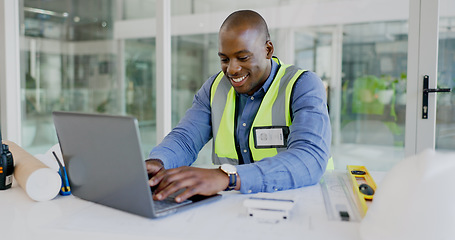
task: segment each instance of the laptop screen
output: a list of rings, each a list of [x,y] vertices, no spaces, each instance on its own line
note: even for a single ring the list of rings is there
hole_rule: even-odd
[[[91,201],[144,216],[153,217],[152,197],[140,144],[139,132],[136,119],[132,117],[64,112],[53,112],[55,126],[67,171],[73,195]]]

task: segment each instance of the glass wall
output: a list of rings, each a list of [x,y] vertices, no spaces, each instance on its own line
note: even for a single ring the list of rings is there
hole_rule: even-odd
[[[328,100],[333,130],[332,154],[337,168],[344,169],[347,164],[364,165],[373,170],[386,170],[404,157],[404,131],[406,104],[407,34],[408,0],[397,1],[392,12],[388,4],[372,0],[365,4],[358,4],[354,1],[323,0],[287,1],[274,0],[230,1],[228,5],[218,1],[200,0],[171,1],[172,65],[172,126],[176,125],[191,105],[194,94],[210,76],[221,70],[218,55],[218,29],[224,19],[233,11],[239,9],[253,9],[262,14],[268,23],[275,48],[275,55],[287,63],[293,63],[302,68],[316,72],[327,86]],[[54,110],[63,110],[133,115],[139,119],[145,152],[149,151],[155,144],[156,117],[155,68],[155,36],[147,33],[155,16],[155,0],[101,1],[79,0],[46,1],[40,0],[23,0],[22,35],[21,47],[22,55],[23,134],[24,146],[33,153],[41,152],[56,143],[50,113]],[[449,70],[453,68],[453,18],[445,17],[441,19],[439,65],[440,87],[454,85]],[[450,108],[453,104],[453,94],[439,97],[437,147],[442,148],[453,148],[453,114]],[[129,33],[116,33],[115,23],[133,23]],[[200,162],[209,164],[211,148],[209,143],[200,154]],[[341,7],[350,8],[354,14],[330,14]]]
[[[304,68],[310,69],[319,75],[328,88],[328,101],[333,130],[332,153],[336,168],[344,169],[347,164],[354,164],[365,165],[371,169],[385,170],[404,157],[404,135],[406,99],[407,41],[407,21],[383,21],[381,22],[366,22],[347,24],[340,26],[322,26],[302,29],[295,32],[295,64]],[[332,60],[337,58],[338,50],[341,54],[340,63]],[[337,64],[340,65],[341,73],[337,72]]]
[[[177,125],[178,121],[183,117],[187,109],[191,107],[193,97],[205,81],[212,75],[220,71],[218,56],[218,36],[215,32],[210,34],[190,35],[174,36],[172,39],[172,118],[173,126]]]
[[[305,23],[280,24],[287,21],[285,17],[275,18],[280,15],[280,10],[263,9],[261,3],[232,1],[232,10],[240,9],[247,5],[254,10],[266,12],[265,17],[271,30],[271,37],[274,44],[277,56],[302,68],[316,72],[327,86],[330,112],[333,125],[339,127],[334,129],[334,139],[340,139],[332,145],[336,168],[344,169],[347,164],[361,164],[376,170],[385,170],[404,157],[404,124],[406,92],[407,30],[406,11],[403,11],[402,21],[383,21],[377,22],[369,21],[341,25],[341,35],[334,39],[338,25],[324,25],[304,27]],[[200,66],[191,68],[192,76],[199,79],[199,87],[211,75],[219,71],[218,60],[216,55],[217,43],[216,35],[212,38],[209,34],[201,34],[191,38],[199,45],[188,44],[186,55],[181,55],[174,53],[183,49],[173,49],[175,61],[185,61],[190,51],[194,61],[211,68],[200,69]],[[192,99],[192,94],[185,95],[177,94],[183,91],[179,88],[173,89],[173,100],[180,99],[173,103],[173,116],[183,116],[186,109]],[[207,3],[203,8],[197,8],[196,13],[207,14],[206,18],[196,18],[200,25],[208,24],[216,14],[209,14],[215,11],[216,5]],[[181,76],[173,76],[173,86],[189,86]],[[297,9],[305,9],[311,1],[306,2],[288,2],[289,6],[293,6]],[[341,63],[333,63],[336,56],[334,46],[341,46]],[[223,19],[231,12],[218,11],[225,14],[219,19],[218,28]],[[334,64],[340,64],[341,73],[334,72]],[[173,25],[175,33],[180,26]],[[296,12],[289,12],[289,16],[294,16]],[[193,1],[196,7],[199,1]],[[213,27],[215,34],[218,29]],[[187,87],[186,92],[192,91]],[[174,124],[179,120],[173,119]]]
[[[156,72],[155,49],[156,47],[155,38],[146,38],[142,39],[131,39],[118,41],[124,43],[123,59],[118,59],[124,62],[125,76],[124,80],[125,84],[124,88],[125,114],[134,116],[138,119],[142,143],[142,149],[144,152],[144,156],[147,156],[152,147],[156,145],[156,85],[155,76]]]
[[[122,5],[117,5],[118,1],[104,0],[100,1],[76,0],[53,1],[23,0],[21,8],[21,44],[22,104],[23,108],[22,131],[23,147],[33,154],[42,153],[58,142],[53,125],[51,113],[57,110],[124,115],[133,115],[138,119],[145,152],[155,145],[155,61],[155,38],[120,41],[113,39],[114,22],[123,18],[121,13],[119,17],[116,12],[122,12]]]
[[[376,22],[349,24],[343,27],[342,64],[342,87],[341,100],[342,104],[340,116],[340,144],[334,147],[334,155],[341,159],[337,163],[342,166],[351,163],[356,154],[367,156],[367,158],[361,160],[363,165],[367,165],[371,168],[385,170],[404,157],[404,136],[406,103],[407,39],[407,21],[390,21],[388,22]]]

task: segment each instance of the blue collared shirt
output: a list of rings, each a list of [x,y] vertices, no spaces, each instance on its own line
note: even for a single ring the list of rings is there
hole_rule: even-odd
[[[236,133],[244,162],[249,164],[237,165],[237,171],[241,181],[240,192],[245,193],[270,192],[301,187],[314,184],[319,181],[325,170],[330,153],[331,135],[331,129],[326,100],[326,93],[322,81],[315,73],[308,71],[304,72],[296,82],[294,86],[291,102],[292,115],[293,119],[288,140],[288,147],[286,151],[281,152],[274,156],[252,163],[249,152],[249,132],[253,121],[260,104],[273,79],[278,68],[278,64],[271,60],[272,64],[271,74],[262,87],[251,96],[244,94],[238,94],[239,100],[239,113]],[[194,97],[193,104],[177,126],[151,152],[148,158],[161,159],[166,169],[191,165],[196,159],[199,152],[212,137],[210,94],[210,88],[217,74],[215,74],[206,81]]]

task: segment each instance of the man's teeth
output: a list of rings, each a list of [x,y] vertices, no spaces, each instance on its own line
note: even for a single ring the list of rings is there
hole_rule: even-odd
[[[235,82],[240,82],[246,78],[248,76],[242,76],[244,77],[237,78],[233,78],[231,79]]]

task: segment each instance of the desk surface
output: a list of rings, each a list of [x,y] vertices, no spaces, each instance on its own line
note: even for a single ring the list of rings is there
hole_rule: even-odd
[[[57,196],[54,200],[43,202],[36,202],[30,199],[18,185],[14,185],[10,190],[0,191],[0,204],[2,211],[0,219],[1,239],[95,239],[152,239],[182,239],[282,239],[347,239],[352,240],[359,239],[358,232],[359,222],[352,222],[332,221],[328,220],[320,185],[309,186],[309,187],[273,193],[272,197],[284,197],[296,200],[296,204],[289,220],[276,223],[259,222],[247,216],[247,210],[243,205],[243,201],[248,197],[260,195],[271,195],[263,193],[246,195],[235,192],[222,192],[223,196],[220,200],[159,219],[148,219],[86,201],[73,196]],[[372,173],[375,180],[382,179],[383,173]]]

